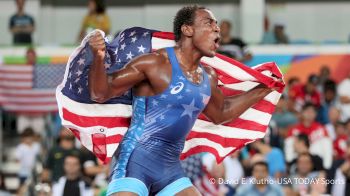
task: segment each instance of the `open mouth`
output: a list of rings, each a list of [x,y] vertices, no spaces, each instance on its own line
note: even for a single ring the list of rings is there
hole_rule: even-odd
[[[214,39],[215,47],[217,50],[219,47],[220,38],[218,35],[218,37]]]

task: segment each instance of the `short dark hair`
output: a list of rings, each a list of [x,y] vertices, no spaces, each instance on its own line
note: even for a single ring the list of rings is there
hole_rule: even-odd
[[[310,144],[309,140],[308,135],[304,134],[300,134],[296,136],[298,140],[303,142],[309,149],[310,145]]]
[[[19,135],[23,138],[27,137],[31,137],[35,136],[35,133],[33,129],[29,127],[25,128],[24,131]]]
[[[196,5],[189,5],[191,6],[186,6],[182,8],[177,12],[173,21],[173,31],[175,35],[175,40],[176,42],[180,40],[182,33],[181,29],[182,25],[186,24],[187,25],[192,25],[194,21],[196,11],[202,9],[208,9],[204,7]]]
[[[97,14],[102,14],[104,13],[106,8],[105,1],[106,0],[92,0],[95,2],[96,6],[96,10],[95,10]]]
[[[265,170],[268,170],[268,164],[266,162],[262,161],[257,161],[259,162],[254,163],[252,167],[252,169],[253,171],[255,167],[261,165],[259,166],[263,166],[267,169]]]
[[[317,108],[314,104],[310,102],[307,102],[303,105],[302,110],[303,111],[304,111],[309,108],[313,108],[316,112]]]

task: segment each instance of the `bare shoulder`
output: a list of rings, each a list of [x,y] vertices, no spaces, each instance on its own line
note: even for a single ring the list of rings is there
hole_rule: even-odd
[[[132,66],[134,66],[148,68],[153,67],[151,68],[156,68],[161,65],[164,65],[167,61],[166,54],[163,53],[165,52],[161,49],[162,50],[158,50],[151,53],[141,55],[131,60],[128,64]],[[151,65],[153,66],[150,66]]]

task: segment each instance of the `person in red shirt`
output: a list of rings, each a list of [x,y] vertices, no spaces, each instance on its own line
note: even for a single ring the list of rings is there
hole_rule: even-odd
[[[310,75],[306,84],[304,85],[297,85],[291,88],[289,93],[290,99],[294,102],[294,106],[296,111],[301,111],[302,106],[306,103],[309,102],[316,106],[318,108],[320,107],[321,103],[321,96],[317,89],[317,84],[318,86],[319,79],[317,75],[311,74],[313,75]]]
[[[345,127],[345,124],[340,122],[337,122],[335,126],[336,138],[333,144],[334,156],[334,157],[336,160],[343,159],[345,155],[347,146],[348,135],[347,135]]]
[[[287,162],[291,162],[297,155],[293,148],[295,137],[300,134],[304,134],[308,136],[310,143],[310,153],[320,156],[323,160],[324,168],[329,169],[332,163],[333,152],[332,151],[333,147],[332,145],[332,141],[323,125],[315,121],[317,115],[316,110],[316,106],[311,103],[306,103],[302,108],[300,123],[296,124],[295,126],[288,130],[287,137],[285,141],[285,150],[286,158]]]

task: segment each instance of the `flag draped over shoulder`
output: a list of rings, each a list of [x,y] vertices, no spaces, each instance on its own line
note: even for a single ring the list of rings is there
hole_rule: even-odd
[[[131,104],[132,96],[131,91],[126,92],[123,96],[112,99],[102,104],[98,104],[90,99],[88,88],[88,72],[93,56],[88,44],[88,35],[71,55],[67,64],[63,82],[57,87],[56,96],[63,125],[68,128],[80,139],[81,143],[95,154],[98,158],[107,163],[117,148],[129,126],[132,111]],[[221,162],[228,155],[248,144],[258,139],[263,138],[275,107],[282,93],[274,91],[246,111],[238,118],[228,123],[221,125],[215,125],[202,115],[198,118],[188,136],[180,158],[183,159],[194,154],[202,152],[209,152],[215,155],[217,162]],[[282,74],[275,63],[267,63],[251,68],[225,56],[218,54],[214,58],[203,57],[200,63],[213,67],[217,72],[221,89],[225,95],[235,95],[252,89],[259,83],[263,83],[270,87],[285,86],[280,82],[276,81],[276,77],[282,79]],[[158,49],[175,45],[173,33],[162,32],[136,27],[123,30],[115,39],[110,42],[106,39],[106,51],[105,64],[106,72],[110,74],[120,69],[130,60],[142,54],[151,52]]]

